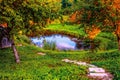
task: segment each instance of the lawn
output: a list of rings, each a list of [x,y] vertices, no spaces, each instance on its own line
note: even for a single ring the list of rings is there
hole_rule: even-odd
[[[48,33],[51,32],[55,34],[60,34],[58,33],[68,35],[80,38],[83,38],[83,35],[85,38],[86,34],[84,31],[84,28],[81,27],[81,25],[73,25],[63,24],[65,25],[59,24],[53,24],[49,25],[45,28],[42,30],[46,32],[44,33]]]
[[[69,56],[72,54],[68,54],[64,55],[62,54],[66,52],[55,53],[50,51],[45,51],[37,47],[31,46],[21,46],[23,47],[18,47],[19,54],[20,56],[21,62],[20,64],[16,64],[14,61],[14,57],[12,52],[11,49],[4,49],[0,50],[0,80],[88,80],[87,76],[86,78],[87,71],[87,67],[83,66],[79,66],[62,62],[61,59],[67,57],[65,56]],[[44,56],[42,56],[36,53],[41,52],[42,51],[46,53],[46,55]],[[60,56],[60,58],[57,57]],[[53,53],[55,54],[50,54]]]
[[[97,65],[97,66],[105,68],[105,69],[113,74],[115,78],[113,79],[115,80],[119,80],[120,78],[120,67],[119,69],[120,63],[120,53],[116,50],[103,51],[95,53],[89,53],[89,51],[56,51],[44,50],[34,46],[28,45],[26,46],[18,47],[19,54],[20,56],[21,62],[20,64],[16,64],[14,61],[14,57],[12,52],[11,49],[4,49],[0,50],[0,79],[3,80],[41,80],[90,80],[87,76],[87,67],[83,66],[79,66],[74,64],[66,63],[62,62],[61,60],[65,58],[67,58],[73,60],[83,61]],[[36,53],[41,52],[42,52],[46,54],[47,55],[43,56]]]

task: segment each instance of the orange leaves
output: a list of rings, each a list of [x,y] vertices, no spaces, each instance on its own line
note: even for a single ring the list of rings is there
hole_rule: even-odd
[[[120,10],[120,0],[114,0],[113,5],[113,7],[117,9],[118,10]]]
[[[29,20],[29,24],[32,25],[34,25],[34,22],[31,20]]]
[[[29,20],[29,24],[32,26],[38,24],[33,21],[33,20]]]
[[[85,31],[87,32],[88,36],[90,39],[94,39],[100,32],[101,30],[97,27],[94,25],[92,25],[92,29],[90,30]]]
[[[69,21],[74,23],[75,22],[76,23],[80,23],[79,19],[81,18],[81,14],[83,13],[83,10],[79,10],[81,11],[76,11],[70,16]]]
[[[49,24],[51,23],[51,19],[49,17],[47,20],[46,18],[46,23]]]
[[[112,9],[113,8],[119,10],[120,10],[120,0],[102,0],[100,1],[104,4],[102,5],[110,5]]]
[[[75,22],[76,21],[77,11],[71,15],[70,18],[70,22]]]
[[[117,24],[117,28],[115,32],[116,34],[120,36],[120,21],[118,21]]]
[[[2,26],[5,28],[9,26],[8,25],[5,21],[4,23],[0,24]]]

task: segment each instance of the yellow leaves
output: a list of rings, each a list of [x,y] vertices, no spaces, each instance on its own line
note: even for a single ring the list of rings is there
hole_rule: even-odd
[[[86,33],[87,31],[88,36],[90,39],[94,39],[101,31],[99,28],[94,25],[93,25],[91,30],[87,30]]]
[[[29,23],[31,26],[36,25],[39,23],[35,23],[33,20],[29,20]]]
[[[57,24],[61,23],[59,19],[54,19],[54,21],[51,21],[51,24],[56,24],[57,22]]]
[[[19,31],[18,34],[21,35],[22,33],[22,31]]]
[[[30,25],[34,25],[34,23],[31,19],[29,22]]]
[[[0,4],[2,1],[3,0],[0,0]]]
[[[31,26],[37,24],[33,22],[35,21],[29,20],[29,23]]]

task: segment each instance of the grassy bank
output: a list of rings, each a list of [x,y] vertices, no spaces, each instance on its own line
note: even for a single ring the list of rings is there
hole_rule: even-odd
[[[75,37],[85,40],[87,39],[87,34],[85,32],[83,27],[81,26],[83,25],[71,25],[63,24],[65,25],[61,24],[52,24],[48,26],[41,31],[41,34],[45,35],[58,34],[69,35],[67,36]],[[97,44],[97,50],[103,50],[116,49],[118,47],[117,44],[117,40],[114,34],[112,33],[105,32],[101,32],[95,37],[94,41],[98,43],[94,43]],[[89,42],[89,40],[87,40],[87,45]]]
[[[29,46],[26,46],[18,47],[19,54],[21,59],[21,63],[20,64],[16,64],[14,61],[14,57],[12,52],[11,49],[4,49],[0,50],[0,79],[3,80],[24,80],[28,79],[33,80],[70,80],[89,80],[86,75],[87,73],[87,67],[74,65],[74,64],[65,63],[60,60],[66,58],[73,60],[79,60],[88,62],[104,68],[108,71],[110,71],[115,77],[115,79],[113,80],[119,80],[120,78],[120,67],[119,69],[120,63],[120,54],[117,50],[103,51],[105,52],[90,53],[87,51],[54,51],[44,50],[37,47],[28,45]],[[41,52],[46,53],[46,55],[44,57],[36,53]]]
[[[86,78],[87,68],[83,66],[79,66],[70,64],[64,63],[60,60],[63,58],[55,58],[55,56],[61,55],[58,53],[52,54],[50,54],[54,52],[49,51],[45,51],[33,46],[21,46],[23,47],[18,47],[19,54],[21,59],[21,63],[20,64],[16,64],[14,61],[14,57],[12,52],[11,49],[4,49],[0,50],[0,80],[88,80],[87,76]],[[44,56],[42,56],[36,53],[41,52],[41,51],[46,53],[46,55]],[[67,55],[66,53],[65,57]]]
[[[65,25],[59,24],[52,24],[43,29],[43,33],[46,32],[44,33],[49,35],[50,34],[60,34],[69,35],[74,37],[81,38],[85,37],[86,33],[84,32],[84,28],[81,28],[80,25],[69,25],[63,24]]]

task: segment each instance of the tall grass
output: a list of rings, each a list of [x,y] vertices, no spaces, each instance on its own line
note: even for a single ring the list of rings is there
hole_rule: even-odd
[[[56,43],[54,42],[48,42],[44,41],[43,48],[43,49],[48,50],[56,50],[57,48],[56,47]]]

